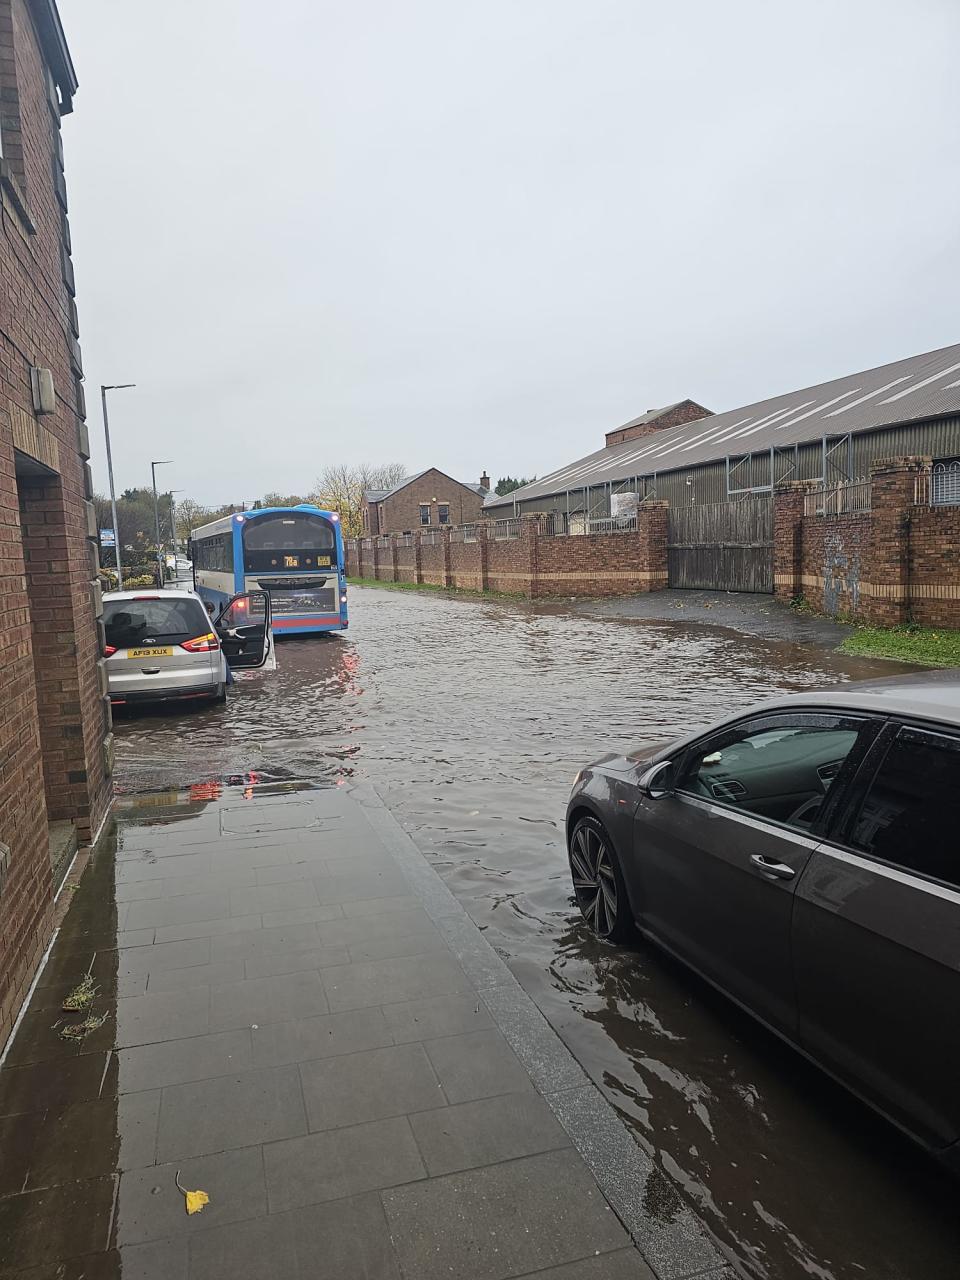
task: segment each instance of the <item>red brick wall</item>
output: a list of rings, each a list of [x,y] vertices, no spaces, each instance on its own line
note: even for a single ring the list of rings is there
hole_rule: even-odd
[[[25,0],[0,0],[0,89],[5,177],[0,177],[0,766],[0,841],[10,849],[0,891],[0,1042],[2,1046],[49,936],[52,883],[47,827],[48,817],[73,818],[81,838],[100,828],[110,797],[105,742],[110,717],[101,691],[95,610],[99,605],[88,517],[90,513],[89,448],[80,397],[76,312],[72,299],[66,221],[54,177],[60,174],[59,121],[48,100],[43,55]],[[56,392],[55,412],[35,416],[29,375],[32,363],[51,370]],[[18,476],[14,450],[49,469],[45,478]]]
[[[842,614],[880,625],[895,625],[908,621],[960,629],[960,507],[930,507],[916,502],[918,474],[928,468],[930,459],[909,457],[879,460],[871,467],[871,511],[833,516],[803,516],[804,491],[813,485],[789,485],[775,494],[775,593],[783,599],[801,595],[814,609],[833,615]]]
[[[869,607],[866,595],[861,596],[861,588],[871,583],[871,546],[872,518],[869,513],[851,513],[830,517],[807,516],[803,518],[801,528],[803,588],[801,594],[814,609],[832,616],[843,615],[860,618]]]
[[[651,422],[639,424],[635,426],[619,428],[606,434],[605,443],[607,447],[646,437],[662,430],[713,415],[710,411],[690,400],[685,400]]]
[[[488,589],[502,593],[534,597],[536,593],[536,570],[539,539],[535,537],[536,517],[523,517],[520,522],[521,537],[501,540],[489,538],[487,545],[487,575]]]
[[[449,561],[448,556],[449,544],[445,539],[435,545],[423,542],[420,549],[421,565],[421,578],[424,583],[443,586],[448,585]]]
[[[457,588],[478,591],[487,589],[486,576],[484,572],[485,551],[485,543],[480,540],[468,543],[450,540],[450,585]]]
[[[555,595],[601,597],[643,593],[664,588],[667,584],[667,509],[665,504],[657,504],[640,512],[637,532],[566,537],[543,537],[538,540],[538,596]]]
[[[396,555],[397,581],[415,583],[420,581],[419,574],[419,554],[417,545],[406,546],[398,545],[396,549]]]
[[[909,571],[909,608],[911,620],[927,625],[960,629],[960,507],[928,507],[918,506],[913,508],[907,535],[907,551]]]

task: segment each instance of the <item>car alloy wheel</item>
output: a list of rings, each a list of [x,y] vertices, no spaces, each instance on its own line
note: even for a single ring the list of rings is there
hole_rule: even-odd
[[[605,830],[595,818],[583,818],[577,825],[571,837],[569,855],[574,889],[578,905],[587,923],[598,936],[606,940],[622,941],[630,931],[623,918],[629,914],[622,893],[622,883],[615,855]]]

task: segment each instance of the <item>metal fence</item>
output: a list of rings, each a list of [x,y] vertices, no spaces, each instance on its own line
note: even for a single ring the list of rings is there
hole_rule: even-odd
[[[570,532],[570,519],[568,514],[564,512],[554,512],[541,515],[538,522],[538,531],[541,536],[567,536]]]
[[[461,526],[462,532],[462,539],[464,543],[476,543],[478,540],[478,524],[472,523]]]
[[[411,533],[406,533],[401,535],[397,535],[397,546],[410,547],[414,546],[414,535]]]
[[[502,540],[519,539],[521,535],[521,530],[522,522],[520,518],[508,518],[494,521],[493,526],[494,531],[493,535],[495,540]]]
[[[365,537],[360,540],[361,549],[368,551],[373,549],[374,542],[371,537]]]
[[[421,545],[438,545],[442,543],[443,537],[442,531],[438,529],[429,529],[421,532]]]
[[[868,512],[872,509],[872,487],[870,481],[858,481],[817,488],[804,496],[804,515],[809,516],[832,516]]]
[[[960,505],[960,459],[949,459],[934,463],[931,469],[921,472],[916,478],[915,505]]]
[[[587,520],[585,532],[592,534],[611,534],[635,532],[638,527],[638,521],[636,516],[616,516]]]

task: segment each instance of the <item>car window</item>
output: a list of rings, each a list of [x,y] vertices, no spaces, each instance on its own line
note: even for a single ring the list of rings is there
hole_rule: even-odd
[[[228,628],[246,627],[265,624],[265,596],[259,593],[253,593],[249,595],[242,595],[226,608],[218,621],[218,625]]]
[[[960,887],[960,741],[950,736],[903,728],[892,743],[865,796],[851,831],[852,846],[895,866]]]
[[[857,741],[864,723],[843,718],[818,716],[817,718],[751,721],[699,744],[684,762],[676,789],[805,832],[809,830],[816,819],[830,787]]]
[[[178,643],[209,631],[209,624],[205,611],[198,600],[182,597],[156,597],[140,599],[105,601],[103,619],[107,644],[117,649],[141,645],[149,641]]]

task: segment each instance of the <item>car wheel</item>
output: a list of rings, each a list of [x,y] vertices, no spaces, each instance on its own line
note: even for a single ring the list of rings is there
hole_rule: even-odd
[[[227,698],[226,691],[226,687],[225,683],[221,683],[218,687],[212,698],[212,702],[219,704],[225,703]]]
[[[574,889],[578,905],[588,925],[603,940],[619,943],[628,941],[636,932],[618,859],[609,837],[601,823],[595,818],[587,816],[578,821],[570,837],[569,856]]]

